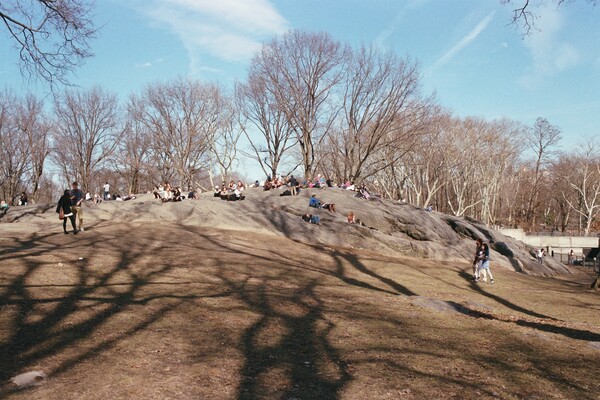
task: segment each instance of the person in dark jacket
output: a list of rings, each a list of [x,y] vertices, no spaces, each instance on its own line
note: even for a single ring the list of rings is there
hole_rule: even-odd
[[[64,214],[63,223],[63,229],[65,234],[69,234],[66,228],[67,218],[70,219],[74,234],[78,234],[78,230],[76,228],[75,217],[71,209],[72,204],[71,201],[71,194],[68,189],[64,191],[63,196],[59,199],[56,211],[58,214],[62,210]]]

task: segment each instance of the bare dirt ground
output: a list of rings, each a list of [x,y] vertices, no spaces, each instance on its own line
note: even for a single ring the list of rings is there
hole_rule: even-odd
[[[2,382],[26,371],[45,371],[49,380],[42,386],[18,391],[6,383],[0,396],[7,399],[476,399],[600,399],[600,306],[600,294],[585,287],[593,279],[584,271],[559,279],[523,275],[504,269],[495,269],[495,286],[470,282],[470,264],[384,256],[355,249],[305,244],[274,235],[186,226],[166,221],[114,223],[103,220],[78,236],[62,234],[58,220],[54,227],[31,224],[0,224],[0,374]]]

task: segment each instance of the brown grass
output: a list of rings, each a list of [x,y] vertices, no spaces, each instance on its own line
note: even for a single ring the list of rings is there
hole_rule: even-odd
[[[475,284],[469,280],[469,266],[404,258],[392,258],[339,248],[312,246],[273,236],[190,227],[133,223],[116,227],[104,223],[78,236],[61,234],[60,229],[36,234],[12,233],[3,225],[0,255],[0,374],[3,381],[23,371],[42,370],[50,376],[42,387],[18,391],[5,384],[3,397],[11,399],[448,399],[494,398],[513,399],[597,399],[600,392],[600,352],[588,344],[600,341],[600,295],[585,288],[591,281],[586,274],[561,280],[526,276],[495,269],[496,286]],[[432,299],[445,301],[461,312],[437,311],[427,306]]]

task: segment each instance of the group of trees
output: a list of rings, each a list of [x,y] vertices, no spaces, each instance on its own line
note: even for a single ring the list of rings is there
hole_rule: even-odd
[[[78,181],[83,189],[92,193],[98,191],[105,179],[117,184],[122,192],[139,193],[163,182],[171,182],[186,188],[195,188],[203,183],[203,177],[213,171],[229,177],[237,161],[237,142],[241,132],[233,100],[217,85],[181,79],[172,82],[149,85],[138,95],[132,95],[126,105],[121,105],[116,95],[96,87],[89,90],[68,90],[54,98],[52,111],[45,109],[40,101],[31,96],[21,99],[6,91],[0,94],[0,197],[14,203],[22,190],[28,193],[31,200],[49,201],[59,192],[55,186],[61,182],[65,187],[73,180]],[[44,190],[40,192],[40,181],[44,181]]]
[[[462,216],[474,217],[488,224],[519,226],[534,230],[575,228],[587,233],[595,227],[600,209],[600,162],[596,143],[590,140],[571,153],[557,152],[560,130],[541,117],[530,128],[509,120],[489,121],[474,117],[457,117],[436,103],[434,96],[422,94],[418,63],[374,47],[351,48],[326,34],[293,31],[264,44],[249,64],[247,79],[228,91],[217,84],[185,79],[150,84],[121,104],[117,96],[97,87],[87,90],[66,90],[45,104],[31,95],[19,99],[7,90],[0,94],[0,195],[11,202],[24,190],[33,200],[48,201],[57,195],[56,178],[50,180],[50,171],[58,172],[60,182],[79,181],[84,189],[93,193],[108,178],[124,191],[139,193],[167,180],[184,188],[206,187],[219,174],[219,181],[231,178],[241,154],[255,160],[267,176],[294,174],[311,180],[319,173],[338,183],[364,184],[382,193],[385,197]],[[239,143],[243,136],[249,145]]]

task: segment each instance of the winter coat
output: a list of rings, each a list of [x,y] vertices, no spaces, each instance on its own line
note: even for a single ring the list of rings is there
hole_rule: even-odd
[[[57,205],[56,212],[57,214],[58,212],[59,214],[61,207],[65,216],[72,214],[71,205],[72,205],[70,197],[67,195],[63,195],[59,200]]]

